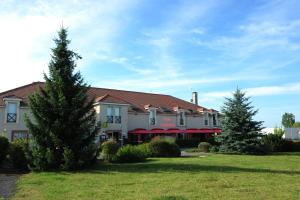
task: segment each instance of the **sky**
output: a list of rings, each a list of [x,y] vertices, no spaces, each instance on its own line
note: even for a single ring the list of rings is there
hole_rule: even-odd
[[[260,110],[254,119],[264,121],[264,127],[280,126],[282,113],[291,111],[300,122],[300,0],[198,0],[96,0],[59,0],[42,1],[0,0],[0,73],[0,92],[37,81],[43,81],[43,72],[47,73],[51,50],[54,46],[53,40],[62,24],[67,28],[71,42],[70,48],[81,55],[83,59],[77,62],[78,68],[87,82],[93,86],[147,92],[169,94],[190,102],[192,91],[198,91],[200,106],[220,110],[224,102],[224,97],[230,97],[237,87],[243,90],[251,99],[253,106]]]

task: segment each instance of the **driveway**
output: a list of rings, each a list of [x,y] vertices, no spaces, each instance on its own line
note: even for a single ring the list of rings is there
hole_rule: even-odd
[[[8,199],[15,194],[16,186],[16,182],[20,175],[21,174],[0,174],[0,198]]]

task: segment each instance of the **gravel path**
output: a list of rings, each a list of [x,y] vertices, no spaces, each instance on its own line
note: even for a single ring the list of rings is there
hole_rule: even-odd
[[[183,150],[182,152],[181,150],[181,157],[204,157],[208,156],[208,153],[198,152],[187,152]]]
[[[1,198],[1,197],[5,199],[9,199],[9,197],[13,196],[15,192],[16,188],[16,182],[20,175],[21,174],[0,174],[0,200]]]

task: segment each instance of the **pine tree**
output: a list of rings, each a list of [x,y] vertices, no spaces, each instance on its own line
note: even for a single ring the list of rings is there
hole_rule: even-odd
[[[47,170],[58,169],[71,170],[84,167],[92,163],[97,158],[97,152],[95,142],[95,136],[99,129],[96,123],[95,112],[93,107],[94,99],[88,98],[87,93],[90,86],[85,83],[80,73],[73,70],[76,68],[76,60],[81,59],[79,55],[68,49],[70,41],[67,38],[67,30],[62,27],[58,33],[58,38],[54,39],[56,47],[52,49],[51,60],[49,64],[49,75],[44,74],[45,84],[39,91],[29,97],[29,105],[33,118],[33,120],[26,116],[26,123],[32,136],[32,142],[28,156],[30,159],[30,167],[34,170]]]
[[[253,117],[257,114],[258,110],[255,110],[253,106],[251,106],[250,98],[245,96],[245,94],[238,88],[233,94],[233,98],[226,98],[223,106],[221,111],[224,115],[222,119],[222,132],[220,136],[220,143],[221,141],[220,151],[230,153],[255,153],[261,150],[260,145],[260,137],[262,136],[260,132],[262,129],[262,121],[254,121]]]

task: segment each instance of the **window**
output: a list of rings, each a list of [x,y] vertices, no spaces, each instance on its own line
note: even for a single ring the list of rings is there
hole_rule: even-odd
[[[205,116],[204,123],[207,127],[208,123],[208,113],[205,113],[204,116]]]
[[[27,131],[13,131],[12,134],[12,141],[16,139],[28,139],[29,136]]]
[[[179,114],[179,124],[180,126],[184,126],[185,124],[185,115],[184,111],[180,111]]]
[[[216,126],[217,124],[216,118],[216,114],[213,114],[213,125]]]
[[[120,124],[121,122],[121,120],[120,109],[121,111],[120,107],[115,107],[114,110],[115,122],[116,124]]]
[[[149,111],[150,113],[149,115],[150,125],[155,125],[156,123],[156,110],[152,109]]]
[[[112,107],[107,107],[107,123],[113,123],[113,116],[112,111]]]
[[[8,123],[15,123],[17,120],[17,104],[15,103],[8,103],[7,106],[7,118],[6,118]]]

